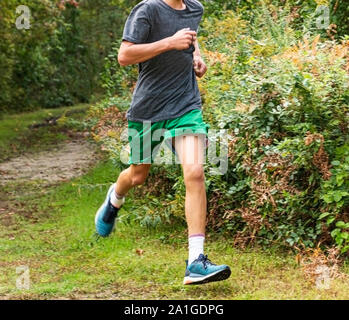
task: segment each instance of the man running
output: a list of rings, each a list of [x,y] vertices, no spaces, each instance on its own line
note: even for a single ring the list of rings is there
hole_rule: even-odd
[[[209,125],[203,121],[201,98],[195,76],[202,77],[208,69],[201,57],[197,37],[197,32],[203,13],[203,6],[198,0],[143,0],[133,8],[126,22],[118,58],[121,66],[139,64],[139,77],[133,95],[131,105],[127,113],[130,146],[131,150],[128,168],[120,173],[116,183],[111,186],[107,194],[105,201],[96,213],[95,221],[97,233],[105,238],[112,232],[118,212],[125,200],[125,196],[130,189],[145,182],[160,144],[164,141],[169,144],[181,163],[186,190],[185,213],[188,227],[189,247],[189,254],[183,284],[199,284],[227,279],[232,272],[227,265],[215,265],[204,254],[204,247],[207,205],[203,162]],[[160,138],[154,139],[154,133],[159,130],[163,133]]]

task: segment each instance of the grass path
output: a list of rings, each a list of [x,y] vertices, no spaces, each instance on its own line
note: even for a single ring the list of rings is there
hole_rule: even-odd
[[[67,140],[68,136],[63,132],[61,126],[59,129],[55,126],[48,127],[46,126],[32,130],[28,127],[37,125],[47,121],[45,119],[53,119],[63,115],[68,112],[73,113],[69,118],[71,119],[78,120],[82,118],[89,105],[87,104],[79,104],[72,107],[64,107],[52,109],[43,109],[32,112],[21,113],[21,114],[6,115],[1,119],[0,117],[0,162],[13,157],[21,155],[28,152],[32,153],[52,148],[56,144]]]
[[[13,203],[14,211],[11,216],[11,224],[5,225],[0,223],[0,298],[5,299],[160,299],[349,299],[349,280],[333,280],[329,290],[319,290],[305,278],[293,255],[272,248],[268,250],[256,249],[238,250],[233,247],[231,240],[209,232],[205,250],[213,261],[230,265],[232,269],[232,276],[227,281],[209,284],[199,287],[192,286],[184,287],[182,281],[184,274],[184,261],[187,257],[187,243],[185,226],[179,224],[174,226],[162,225],[155,229],[147,229],[127,218],[142,204],[131,192],[122,211],[116,232],[108,239],[97,238],[94,233],[94,213],[101,203],[110,184],[116,177],[118,172],[109,161],[101,161],[84,176],[45,189],[41,188],[39,181],[9,182],[0,192],[2,196],[8,197]],[[16,270],[20,265],[29,267],[30,290],[20,290],[16,288]],[[344,265],[344,271],[349,273],[349,268]]]

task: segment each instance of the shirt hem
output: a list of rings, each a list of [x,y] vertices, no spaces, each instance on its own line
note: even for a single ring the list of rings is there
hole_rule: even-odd
[[[190,111],[198,109],[198,110],[202,110],[202,106],[195,106],[188,108],[172,117],[167,118],[151,119],[143,119],[126,116],[128,117],[126,117],[128,121],[137,122],[149,121],[153,122],[157,122],[169,120],[178,118],[184,114]]]
[[[135,38],[128,36],[124,36],[123,35],[122,40],[127,40],[125,41],[131,42],[137,44],[143,44],[144,42],[145,41],[135,39]]]

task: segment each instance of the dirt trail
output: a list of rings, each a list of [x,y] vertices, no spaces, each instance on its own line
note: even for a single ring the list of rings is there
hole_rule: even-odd
[[[85,172],[87,168],[91,166],[96,160],[95,151],[95,147],[91,144],[83,140],[76,140],[58,145],[54,150],[48,151],[43,151],[39,153],[23,155],[0,164],[0,185],[13,181],[24,180],[39,180],[50,184],[71,179],[72,178],[80,175]]]

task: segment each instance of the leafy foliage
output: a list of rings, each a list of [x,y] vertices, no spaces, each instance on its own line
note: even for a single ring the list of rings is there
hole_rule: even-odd
[[[207,31],[202,38],[203,51],[210,66],[208,76],[199,82],[205,102],[205,117],[217,126],[226,128],[230,134],[230,155],[231,165],[227,174],[220,179],[214,178],[210,184],[210,221],[213,226],[229,229],[234,232],[237,244],[243,245],[256,242],[264,244],[283,243],[293,246],[314,247],[318,241],[328,244],[335,243],[347,252],[347,219],[349,200],[346,183],[348,162],[346,153],[349,146],[348,123],[348,87],[349,81],[348,55],[349,43],[320,40],[320,36],[312,35],[299,39],[298,34],[292,27],[293,12],[285,10],[274,20],[272,16],[273,8],[264,7],[255,13],[254,25],[248,24],[235,12],[227,13],[224,20],[208,21],[205,26]],[[240,33],[235,36],[227,29],[232,25],[239,26]],[[221,32],[214,31],[216,25]]]

